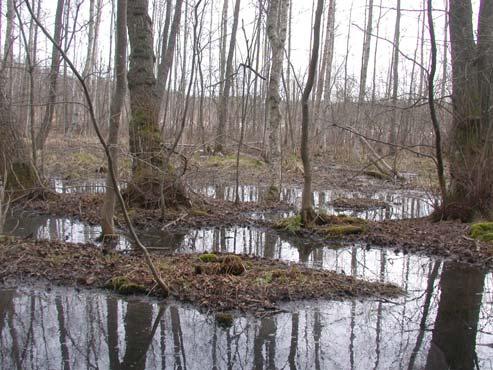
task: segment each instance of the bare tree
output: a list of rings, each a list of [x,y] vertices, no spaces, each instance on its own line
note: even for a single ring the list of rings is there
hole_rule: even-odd
[[[173,65],[173,60],[175,52],[177,36],[178,35],[180,26],[183,0],[176,0],[174,11],[173,19],[169,33],[169,37],[167,32],[163,32],[162,39],[163,37],[162,43],[161,60],[158,69],[158,74],[159,94],[161,98],[164,92],[169,73]],[[171,0],[168,0],[166,10],[168,18],[171,13]]]
[[[148,14],[148,0],[133,0],[127,4],[128,33],[131,47],[130,64],[127,77],[132,115],[129,123],[130,145],[130,150],[133,156],[132,181],[128,192],[131,201],[135,204],[147,207],[157,207],[162,201],[162,180],[164,176],[166,196],[166,205],[160,205],[170,207],[189,204],[184,186],[168,166],[164,167],[163,143],[158,123],[158,118],[160,102],[154,70],[155,57],[153,47],[153,37],[151,20]]]
[[[65,0],[57,0],[57,5],[55,19],[54,39],[57,44],[52,47],[51,64],[49,78],[49,94],[45,112],[41,125],[41,126],[36,138],[36,148],[42,151],[52,126],[52,122],[54,113],[57,96],[57,87],[60,63],[60,54],[57,46],[61,45],[62,37],[62,20],[65,2]]]
[[[362,58],[360,77],[359,96],[359,102],[361,102],[365,99],[366,91],[366,85],[370,52],[371,37],[372,33],[373,21],[373,0],[369,0],[367,4],[367,9],[366,26],[364,36]]]
[[[493,119],[491,107],[493,103],[493,63],[493,2],[486,0],[480,0],[478,30],[476,43],[472,22],[472,6],[470,0],[449,0],[449,20],[453,85],[452,101],[453,105],[453,122],[450,137],[449,159],[450,163],[450,186],[441,216],[449,218],[459,218],[465,221],[478,217],[493,218],[493,175],[491,168],[493,157]]]
[[[267,17],[267,30],[272,52],[271,66],[267,100],[266,104],[268,112],[269,123],[268,128],[269,136],[269,149],[267,157],[273,177],[269,191],[269,195],[275,199],[279,198],[281,183],[281,165],[280,126],[282,118],[280,106],[281,99],[280,94],[280,83],[283,66],[284,52],[284,48],[286,39],[287,23],[287,17],[289,5],[289,0],[271,0],[269,11]]]
[[[444,166],[442,152],[441,132],[435,105],[434,98],[434,81],[437,65],[437,50],[432,11],[432,0],[427,0],[428,5],[427,7],[428,23],[431,45],[431,63],[430,70],[428,74],[428,100],[433,128],[435,133],[435,151],[436,157],[437,175],[439,183],[442,202],[446,197],[446,187],[444,171]]]
[[[321,20],[324,0],[318,0],[317,5],[313,30],[313,42],[307,80],[302,96],[302,127],[301,150],[301,154],[304,172],[304,184],[302,196],[302,200],[301,213],[302,221],[305,226],[311,223],[315,217],[315,213],[313,208],[312,191],[312,174],[309,144],[309,127],[310,123],[309,106],[310,95],[312,91],[315,79],[319,55],[320,36]]]
[[[393,47],[392,68],[392,95],[391,99],[393,106],[393,112],[390,133],[389,141],[392,145],[397,143],[398,124],[399,111],[397,107],[398,101],[399,73],[399,61],[400,53],[399,49],[400,45],[400,31],[401,9],[401,0],[396,0],[396,17],[395,26]],[[390,145],[389,148],[391,153],[395,153],[395,146]]]
[[[118,175],[118,141],[119,129],[126,92],[126,86],[127,38],[127,16],[126,14],[127,0],[118,0],[117,10],[116,27],[115,32],[116,40],[114,62],[115,60],[115,86],[111,102],[110,112],[109,133],[107,142],[110,150],[111,159],[113,163],[115,174]],[[106,180],[106,190],[102,212],[102,236],[114,235],[114,222],[113,222],[116,199],[116,193],[112,183],[111,175],[108,173]]]
[[[241,0],[235,0],[235,4],[232,29],[230,37],[229,49],[226,63],[224,79],[224,85],[223,89],[220,93],[218,107],[218,118],[217,135],[215,141],[215,145],[214,152],[220,153],[224,151],[226,128],[226,122],[228,119],[228,100],[230,93],[232,83],[231,79],[233,71],[233,59],[235,52],[236,42],[236,38],[239,20],[239,13]]]

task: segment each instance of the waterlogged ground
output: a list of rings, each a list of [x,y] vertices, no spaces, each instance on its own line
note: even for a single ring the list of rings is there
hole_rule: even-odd
[[[319,302],[304,302],[287,306],[285,313],[259,319],[241,316],[235,318],[231,327],[223,327],[214,318],[189,306],[170,301],[161,303],[143,298],[124,298],[102,292],[55,288],[49,291],[42,288],[2,289],[0,296],[0,336],[2,341],[0,360],[4,369],[97,369],[159,369],[163,368],[202,369],[248,368],[263,369],[401,369],[492,368],[493,314],[491,306],[493,283],[491,274],[429,259],[388,255],[381,252],[365,254],[361,251],[354,255],[348,254],[347,268],[354,267],[354,273],[397,282],[408,291],[408,296],[396,302],[373,301]]]
[[[285,306],[286,313],[260,319],[238,315],[230,328],[222,328],[212,316],[185,305],[134,298],[126,299],[106,293],[57,289],[47,292],[43,289],[23,288],[2,291],[0,305],[1,333],[1,362],[8,368],[62,368],[66,363],[70,368],[147,369],[162,368],[232,368],[387,369],[402,368],[415,369],[430,368],[493,369],[493,274],[468,266],[432,258],[400,253],[365,245],[340,246],[336,244],[314,245],[299,238],[281,236],[272,231],[256,228],[233,227],[222,229],[202,229],[179,233],[164,233],[144,236],[150,247],[184,253],[211,250],[245,253],[305,263],[311,266],[333,270],[375,281],[393,282],[403,288],[408,295],[395,301],[302,302]],[[76,221],[26,213],[18,218],[16,234],[75,242],[93,241],[99,234],[99,229]],[[119,248],[131,248],[123,237]]]
[[[231,327],[223,327],[213,316],[190,306],[171,301],[162,303],[141,297],[125,298],[104,292],[39,286],[3,288],[0,293],[0,362],[5,369],[169,369],[425,369],[493,369],[493,275],[486,271],[448,260],[400,253],[366,244],[341,245],[334,243],[309,241],[263,228],[234,226],[225,228],[206,228],[177,231],[146,232],[140,235],[153,251],[158,253],[216,251],[250,254],[296,262],[376,281],[395,283],[405,290],[407,296],[394,300],[358,300],[341,302],[311,301],[282,306],[285,312],[264,319],[236,314]],[[430,200],[424,193],[388,191],[360,194],[353,192],[328,191],[314,193],[315,205],[331,213],[344,213],[376,220],[418,217],[431,213]],[[24,212],[10,217],[6,229],[19,236],[84,243],[93,242],[100,235],[100,228],[62,217],[45,216]],[[384,201],[388,206],[362,211],[335,209],[332,204],[335,198],[363,197]],[[233,200],[234,188],[210,186],[195,190],[210,197]],[[92,182],[75,188],[61,182],[55,187],[58,192],[102,192],[105,188]],[[241,201],[258,201],[261,193],[258,186],[240,187]],[[298,205],[301,190],[283,189],[283,200]],[[118,245],[119,250],[131,249],[132,245],[123,234]],[[264,213],[251,217],[267,217]]]
[[[312,195],[315,209],[331,214],[343,214],[375,221],[397,219],[417,218],[429,215],[433,210],[434,197],[426,192],[409,190],[394,190],[390,189],[384,190],[350,191],[342,189],[329,189],[321,191],[314,191]],[[58,193],[66,194],[79,193],[103,193],[105,189],[105,180],[93,180],[70,182],[54,178],[51,183],[53,189]],[[220,183],[192,188],[191,190],[206,197],[228,201],[236,201],[236,187],[231,184]],[[267,189],[264,185],[240,185],[238,191],[239,202],[260,202]],[[302,187],[289,186],[281,188],[281,200],[299,209],[301,205]],[[378,201],[380,205],[359,209],[338,207],[333,203],[338,199],[361,199]],[[264,215],[254,215],[254,217],[261,217]]]

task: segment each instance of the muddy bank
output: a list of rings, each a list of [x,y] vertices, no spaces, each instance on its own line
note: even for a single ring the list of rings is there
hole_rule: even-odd
[[[334,300],[362,297],[398,297],[403,291],[395,285],[383,283],[369,282],[334,272],[312,269],[296,264],[288,264],[280,261],[248,256],[215,255],[190,255],[154,256],[154,262],[162,277],[170,287],[174,296],[180,300],[193,303],[202,308],[217,311],[239,310],[259,315],[277,311],[278,302],[320,298]],[[66,285],[79,285],[87,287],[108,288],[124,294],[145,294],[160,296],[160,292],[142,258],[139,254],[104,253],[100,248],[90,244],[82,245],[59,242],[36,241],[11,238],[3,238],[0,242],[0,279],[16,278],[21,280],[29,278],[44,279]]]

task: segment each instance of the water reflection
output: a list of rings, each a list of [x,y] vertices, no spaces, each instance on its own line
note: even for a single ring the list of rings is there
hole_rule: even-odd
[[[408,257],[397,263],[382,256],[374,273],[386,276],[388,271],[401,271],[396,278],[408,287],[409,297],[394,303],[380,301],[316,302],[286,305],[287,313],[260,319],[244,316],[237,317],[231,328],[221,328],[212,317],[188,306],[170,302],[161,304],[143,299],[132,298],[126,299],[101,292],[80,292],[58,288],[49,293],[33,289],[2,290],[0,296],[0,360],[4,369],[173,369],[289,369],[392,369],[397,368],[420,369],[457,369],[492,369],[492,349],[485,345],[493,342],[493,328],[491,311],[492,289],[492,276],[450,263],[440,266],[433,260],[407,261]]]
[[[340,190],[313,191],[313,199],[314,205],[318,210],[333,214],[345,214],[370,220],[398,219],[423,217],[429,215],[433,209],[433,202],[427,193],[416,191],[377,191],[370,194]],[[56,178],[51,180],[51,186],[57,193],[103,193],[106,187],[104,179],[83,180],[75,182],[70,182]],[[351,210],[334,207],[332,203],[336,198],[369,198],[386,203],[388,207],[377,207],[365,210]],[[216,184],[200,187],[195,187],[194,191],[204,196],[229,201],[236,201],[235,186],[226,184]],[[241,202],[259,202],[267,191],[265,187],[254,185],[239,185],[239,198]],[[301,207],[302,188],[298,187],[284,187],[281,191],[281,199],[297,208]],[[122,183],[122,189],[127,185]]]
[[[358,192],[351,192],[344,190],[329,190],[325,191],[317,191],[313,192],[313,199],[314,205],[319,211],[323,211],[331,214],[345,214],[370,220],[376,220],[414,218],[423,217],[429,215],[433,209],[433,203],[426,193],[415,191],[380,191],[369,194],[365,194]],[[376,207],[365,210],[351,210],[334,207],[332,203],[336,198],[368,198],[380,201],[388,205],[385,207]],[[199,194],[216,199],[221,199],[231,201],[235,201],[235,185],[215,184],[216,185],[206,186],[196,189]],[[264,188],[254,185],[243,185],[239,187],[239,199],[243,202],[258,202],[266,191]],[[301,202],[302,188],[287,187],[282,189],[281,194],[281,199],[286,202],[298,208],[301,208]]]
[[[0,362],[5,369],[63,368],[140,369],[172,368],[191,369],[215,368],[296,369],[300,368],[331,369],[405,368],[410,369],[472,368],[493,369],[493,276],[485,272],[453,263],[414,255],[406,255],[358,244],[347,246],[316,244],[260,228],[232,227],[195,230],[182,233],[162,233],[144,236],[149,246],[184,253],[209,250],[251,254],[298,262],[372,280],[396,283],[406,291],[406,296],[396,302],[376,301],[314,302],[286,305],[286,313],[258,320],[250,317],[238,317],[230,329],[219,328],[213,318],[190,307],[173,303],[166,305],[135,299],[128,300],[103,293],[78,292],[62,289],[49,293],[27,289],[0,291]],[[42,238],[46,237],[85,242],[99,234],[99,229],[61,218],[21,215],[18,230]]]

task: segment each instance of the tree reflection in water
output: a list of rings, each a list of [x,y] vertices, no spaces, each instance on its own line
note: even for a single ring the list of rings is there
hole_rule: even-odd
[[[430,347],[426,364],[426,369],[472,369],[479,368],[476,347],[477,331],[486,273],[477,269],[448,261],[444,266],[440,280],[441,294]]]
[[[292,312],[264,318],[238,317],[231,328],[219,328],[213,318],[193,308],[170,302],[165,306],[152,301],[134,298],[125,299],[101,292],[78,292],[68,289],[57,289],[50,293],[27,289],[2,291],[0,298],[0,361],[5,369],[160,369],[277,369],[281,368],[346,369],[391,368],[398,367],[438,369],[444,368],[473,369],[477,360],[480,367],[489,364],[491,353],[489,348],[475,343],[492,343],[492,326],[490,318],[480,311],[483,287],[491,296],[491,275],[446,263],[440,277],[441,293],[433,288],[440,267],[435,262],[426,266],[425,288],[403,305],[377,301],[353,302],[309,302],[303,307],[296,305],[286,307]]]

